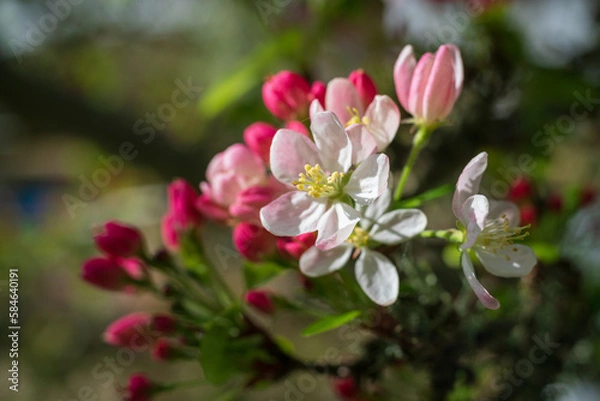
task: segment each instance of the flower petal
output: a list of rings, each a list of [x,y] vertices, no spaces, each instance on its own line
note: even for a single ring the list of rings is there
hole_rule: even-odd
[[[359,205],[366,205],[370,203],[382,194],[387,189],[389,174],[389,160],[387,156],[383,154],[375,154],[370,156],[359,165],[352,175],[347,185],[345,186],[344,191],[354,199]]]
[[[427,225],[427,217],[423,212],[417,209],[401,209],[386,213],[377,220],[370,232],[370,238],[378,242],[386,244],[397,244],[405,241],[417,235],[423,231]]]
[[[430,53],[425,53],[421,58],[416,66],[412,80],[409,95],[409,109],[414,117],[423,117],[423,105],[425,90],[430,76],[434,61],[434,55]]]
[[[315,245],[322,250],[327,250],[335,247],[341,244],[348,239],[360,219],[360,213],[347,204],[336,203],[319,219],[317,227],[318,233]]]
[[[298,179],[300,173],[304,173],[304,167],[307,163],[312,166],[321,163],[316,145],[308,138],[300,133],[286,129],[280,129],[276,134],[273,140],[270,153],[271,170],[274,176],[281,182],[289,184]]]
[[[305,275],[311,277],[317,277],[325,275],[341,269],[347,262],[350,258],[353,248],[353,247],[348,244],[343,244],[329,250],[324,251],[314,246],[305,251],[302,255],[299,262],[301,272]]]
[[[475,293],[478,298],[483,304],[483,305],[489,309],[495,310],[499,308],[500,304],[483,286],[477,279],[475,275],[474,268],[471,260],[469,256],[466,252],[463,252],[461,257],[462,261],[463,272],[469,284]]]
[[[465,241],[461,246],[462,250],[468,249],[474,245],[481,231],[483,231],[485,227],[490,205],[488,199],[482,195],[473,195],[464,202],[461,215],[461,221],[467,230]]]
[[[364,107],[361,99],[355,87],[350,80],[343,78],[335,78],[328,83],[325,98],[325,108],[335,113],[344,126],[352,117],[350,110],[356,109],[361,117],[364,113]]]
[[[392,197],[391,189],[387,188],[383,193],[383,194],[376,199],[371,204],[367,206],[363,213],[363,217],[360,222],[361,227],[367,230],[388,210],[391,203]]]
[[[400,110],[393,100],[387,96],[383,95],[377,95],[371,103],[368,108],[363,119],[369,131],[373,136],[377,144],[378,151],[382,151],[394,140],[400,124]]]
[[[530,273],[533,268],[537,263],[537,259],[535,254],[531,248],[525,245],[519,244],[513,244],[504,247],[493,252],[479,247],[474,250],[486,270],[492,274],[501,277],[521,277]]]
[[[462,207],[466,199],[477,193],[479,190],[480,183],[483,175],[487,167],[487,160],[488,156],[486,152],[482,152],[473,158],[466,166],[461,173],[458,179],[452,202],[452,208],[455,215],[459,220],[461,217]]]
[[[260,210],[260,217],[263,227],[273,234],[280,236],[294,236],[305,233],[316,231],[319,219],[326,213],[327,201],[322,199],[315,199],[300,191],[293,191],[284,194]]]
[[[314,99],[311,103],[309,109],[309,116],[311,120],[312,120],[317,113],[325,111],[322,105],[318,99]]]
[[[331,173],[335,171],[340,172],[347,172],[351,165],[352,153],[352,145],[342,125],[334,113],[328,111],[319,113],[314,116],[311,122],[311,129],[316,146],[318,148],[322,166],[327,172]]]
[[[399,291],[399,277],[396,267],[390,260],[380,253],[368,249],[364,249],[356,262],[355,273],[357,281],[365,293],[371,300],[379,305],[386,306],[393,304],[397,299]]]
[[[347,134],[352,145],[352,165],[358,165],[369,156],[377,152],[377,144],[373,136],[363,124],[354,124],[346,129]]]
[[[488,221],[493,220],[507,218],[509,222],[509,227],[514,228],[519,226],[520,220],[520,212],[518,206],[512,202],[502,201],[490,200],[490,210],[488,216]]]
[[[404,109],[412,113],[414,112],[409,108],[409,94],[412,80],[416,64],[416,60],[413,52],[413,48],[411,45],[407,45],[402,50],[395,64],[393,73],[396,92],[398,99],[404,108]]]
[[[443,120],[451,111],[458,96],[456,79],[455,68],[459,68],[462,72],[462,60],[459,66],[455,64],[457,59],[461,61],[459,49],[452,45],[442,45],[436,53],[429,80],[425,89],[423,103],[423,116],[426,120],[431,121]]]

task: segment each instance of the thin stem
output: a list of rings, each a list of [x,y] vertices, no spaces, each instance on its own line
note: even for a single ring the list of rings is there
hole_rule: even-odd
[[[414,137],[412,147],[407,160],[402,171],[394,196],[394,200],[397,201],[401,199],[403,191],[409,175],[421,151],[426,145],[429,137],[433,130],[425,126],[421,126]]]
[[[431,238],[442,239],[452,243],[456,243],[458,244],[464,242],[464,235],[462,231],[455,229],[449,229],[445,230],[425,230],[420,233],[420,237],[425,238]]]

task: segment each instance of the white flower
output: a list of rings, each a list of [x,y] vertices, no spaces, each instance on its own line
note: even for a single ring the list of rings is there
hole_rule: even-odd
[[[492,274],[501,277],[521,277],[529,274],[537,262],[535,254],[531,248],[514,242],[525,237],[524,227],[519,227],[519,211],[514,203],[503,201],[489,201],[485,196],[478,194],[481,178],[487,166],[487,153],[482,152],[470,161],[462,172],[458,180],[452,202],[452,208],[462,227],[465,235],[464,243],[460,247],[463,252],[461,256],[463,271],[470,285],[477,296],[486,307],[492,309],[498,309],[500,304],[481,284],[476,278],[473,265],[467,251],[472,249],[486,270]]]
[[[424,213],[416,209],[407,209],[395,210],[385,213],[391,202],[391,192],[388,190],[372,204],[367,207],[361,220],[360,225],[355,227],[351,236],[342,244],[334,248],[324,251],[316,247],[309,248],[300,259],[300,270],[307,276],[316,277],[331,273],[344,267],[350,258],[360,252],[355,265],[355,273],[357,281],[367,296],[377,304],[386,306],[394,303],[398,297],[399,279],[396,267],[386,256],[369,248],[379,244],[392,245],[402,243],[417,235],[424,230],[427,224],[427,219]]]
[[[316,246],[324,250],[330,249],[344,242],[353,231],[360,218],[360,213],[347,202],[352,198],[358,205],[367,205],[382,194],[386,188],[389,174],[389,158],[382,154],[363,155],[359,158],[352,154],[362,150],[357,147],[353,147],[353,143],[334,113],[330,112],[315,113],[311,123],[311,130],[313,134],[314,142],[300,133],[286,129],[279,130],[273,140],[270,157],[273,176],[282,183],[294,186],[292,190],[283,195],[261,209],[260,215],[263,226],[272,233],[279,236],[294,236],[310,232],[318,231]],[[362,161],[356,167],[352,162],[353,158]]]

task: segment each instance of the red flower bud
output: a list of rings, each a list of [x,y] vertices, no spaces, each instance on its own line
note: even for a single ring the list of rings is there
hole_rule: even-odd
[[[528,199],[532,196],[533,190],[533,186],[531,182],[528,178],[524,177],[520,177],[513,181],[509,189],[508,199],[513,202],[518,202],[523,200]]]
[[[156,386],[143,374],[138,373],[130,376],[128,385],[126,390],[127,394],[125,400],[128,401],[150,401],[153,392]]]
[[[321,105],[321,106],[325,107],[325,103],[326,87],[325,83],[324,83],[320,81],[314,81],[311,87],[310,94],[309,98],[311,103],[314,99],[317,99]]]
[[[172,334],[176,331],[177,327],[177,321],[173,316],[164,314],[160,314],[158,315],[154,315],[152,319],[152,326],[154,330],[164,335]]]
[[[285,128],[290,129],[297,132],[302,134],[308,137],[310,137],[310,135],[309,131],[304,124],[298,121],[294,120],[293,121],[289,121],[285,124]]]
[[[233,232],[233,241],[235,246],[239,253],[247,259],[251,261],[257,262],[270,255],[276,250],[276,238],[270,233],[260,226],[250,223],[242,222],[237,225]]]
[[[109,222],[104,225],[104,232],[101,233],[94,236],[94,239],[98,248],[107,254],[113,256],[127,257],[138,253],[142,245],[142,238],[140,232],[135,228],[115,222]]]
[[[118,291],[123,290],[130,283],[131,278],[127,271],[123,267],[118,264],[116,260],[104,258],[96,257],[87,260],[84,264],[82,270],[82,279],[93,285],[107,290]]]
[[[350,376],[345,378],[338,378],[334,379],[332,384],[335,392],[338,396],[345,400],[354,400],[359,393],[359,389],[354,378]]]
[[[246,293],[245,298],[244,297],[246,303],[256,309],[266,314],[271,314],[275,311],[275,306],[273,302],[269,293],[265,291],[261,290],[251,290]]]
[[[316,233],[305,233],[307,234],[302,234],[295,237],[283,237],[277,239],[277,247],[281,255],[292,258],[298,260],[307,249],[314,245],[316,238]]]
[[[348,78],[352,83],[355,87],[362,101],[364,107],[366,110],[371,103],[378,92],[376,87],[372,79],[361,69],[353,71]]]
[[[556,213],[560,213],[563,209],[563,198],[558,194],[554,193],[549,195],[546,201],[547,206],[549,210]]]
[[[161,361],[162,362],[172,360],[175,356],[176,352],[175,351],[172,342],[166,339],[162,338],[155,343],[152,349],[151,354],[152,358],[157,361]]]
[[[301,76],[290,71],[281,71],[267,80],[264,84],[262,90],[263,101],[266,107],[273,115],[282,120],[288,120],[306,116],[310,99],[310,95],[311,89],[309,83]]]
[[[138,312],[121,317],[109,325],[106,329],[103,337],[105,342],[111,345],[116,346],[123,347],[140,346],[144,344],[150,344],[154,342],[154,338],[150,338],[149,328],[152,321],[152,317],[148,313]]]
[[[262,122],[256,122],[247,127],[244,131],[243,135],[244,141],[250,150],[268,164],[270,159],[270,149],[273,138],[278,130],[275,127],[269,124]]]
[[[529,225],[535,226],[537,222],[538,218],[538,212],[536,207],[532,204],[526,204],[520,207],[520,224],[525,225]]]

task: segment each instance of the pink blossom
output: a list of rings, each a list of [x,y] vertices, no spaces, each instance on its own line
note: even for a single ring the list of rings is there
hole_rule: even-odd
[[[148,379],[146,375],[138,373],[130,376],[128,385],[126,391],[127,392],[125,400],[128,401],[150,401],[156,386]]]
[[[164,245],[174,250],[178,247],[181,233],[200,224],[202,219],[201,215],[196,206],[198,194],[191,185],[182,179],[177,179],[168,186],[168,209],[161,222],[161,231]]]
[[[244,131],[243,135],[244,141],[249,148],[266,163],[269,163],[270,146],[277,130],[274,126],[263,122],[256,122],[247,127]]]
[[[246,293],[244,298],[246,303],[256,309],[266,314],[271,314],[275,311],[275,306],[273,302],[269,293],[263,290],[251,290]]]
[[[362,69],[352,71],[348,78],[354,86],[360,98],[365,109],[369,106],[375,97],[378,93],[377,89],[373,81],[369,75],[365,73]]]
[[[262,95],[265,106],[274,116],[282,120],[289,120],[305,117],[311,98],[311,87],[307,80],[298,74],[290,71],[281,71],[267,80],[262,87]]]
[[[127,257],[135,254],[140,251],[142,244],[142,237],[140,233],[136,228],[116,222],[111,221],[105,224],[103,232],[94,236],[94,239],[97,247],[107,254],[113,256]]]
[[[242,222],[235,227],[233,233],[233,241],[236,248],[243,257],[253,262],[257,262],[273,254],[276,249],[276,238],[270,233],[259,225]]]
[[[289,237],[311,232],[318,231],[316,246],[323,249],[330,249],[345,241],[352,232],[360,217],[359,213],[350,205],[342,201],[346,195],[359,204],[364,205],[369,204],[386,190],[389,173],[389,159],[383,154],[373,154],[367,157],[354,168],[352,161],[354,151],[352,142],[335,114],[331,112],[321,112],[312,117],[311,126],[314,142],[302,134],[283,128],[276,133],[271,149],[271,169],[274,177],[282,183],[295,186],[295,190],[286,193],[261,209],[261,223],[267,230],[276,235]]]
[[[403,107],[412,114],[418,124],[433,124],[445,120],[453,108],[455,103],[461,92],[464,77],[462,60],[459,49],[453,45],[448,44],[440,46],[435,54],[427,53],[422,56],[417,64],[412,46],[408,45],[401,52],[394,66],[394,80],[398,98]]]
[[[84,264],[82,270],[82,279],[93,285],[107,290],[118,291],[127,290],[128,286],[134,283],[134,280],[142,279],[144,266],[139,260],[131,258],[113,258],[95,257],[87,260]]]
[[[154,340],[144,335],[144,331],[147,331],[152,321],[151,315],[141,312],[136,312],[122,317],[110,324],[106,329],[104,333],[104,341],[109,344],[115,346],[123,347],[140,346],[144,344],[150,344]]]

